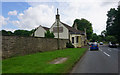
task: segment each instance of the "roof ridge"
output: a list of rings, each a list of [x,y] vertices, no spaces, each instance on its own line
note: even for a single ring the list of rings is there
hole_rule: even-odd
[[[70,32],[82,34],[84,34],[84,31],[77,30],[74,28],[60,21],[69,31],[70,29]]]

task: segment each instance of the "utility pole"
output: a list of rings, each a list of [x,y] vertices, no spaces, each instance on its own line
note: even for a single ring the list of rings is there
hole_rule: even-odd
[[[86,28],[84,28],[85,36],[85,46],[87,42],[87,39]]]
[[[57,13],[56,17],[57,21],[57,25],[58,37],[57,41],[58,47],[58,51],[60,49],[59,44],[59,22],[60,18],[59,20],[58,8],[57,9]]]

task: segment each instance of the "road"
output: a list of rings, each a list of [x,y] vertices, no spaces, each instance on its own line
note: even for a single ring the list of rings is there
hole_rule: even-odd
[[[120,52],[120,49],[118,48],[110,48],[106,45],[100,45],[99,47],[99,51],[90,51],[88,50],[87,52],[82,58],[76,65],[73,69],[72,72],[73,73],[118,73],[118,52]]]

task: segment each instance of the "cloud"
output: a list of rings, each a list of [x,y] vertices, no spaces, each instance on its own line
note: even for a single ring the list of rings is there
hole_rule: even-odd
[[[17,11],[15,10],[14,11],[10,11],[9,10],[8,15],[17,15]]]
[[[9,16],[8,18],[6,18],[2,16],[0,16],[0,26],[8,24],[9,20]]]
[[[118,6],[120,6],[120,2],[119,0]]]
[[[59,8],[60,18],[62,22],[66,23],[71,26],[72,26],[74,20],[77,18],[79,19],[84,18],[91,22],[93,27],[94,32],[98,34],[100,34],[102,30],[105,30],[106,28],[106,23],[107,17],[106,15],[110,8],[116,8],[118,3],[117,4],[117,0],[112,3],[113,0],[109,1],[107,0],[103,1],[105,0],[97,1],[99,0],[94,0],[82,1],[84,0],[77,1],[69,0],[69,2],[60,2],[60,0],[56,2],[49,2],[50,1],[48,0],[48,2],[44,2],[42,3],[43,2],[38,3],[34,2],[28,2],[28,4],[32,5],[22,13],[19,13],[17,16],[19,20],[13,21],[11,22],[15,25],[22,29],[28,29],[28,30],[38,27],[40,25],[46,26],[47,27],[51,27],[55,20],[56,8]]]
[[[54,7],[53,6],[49,7],[46,5],[37,5],[39,6],[31,7],[30,7],[26,10],[24,10],[24,12],[17,15],[19,16],[17,16],[19,20],[17,21],[12,21],[12,23],[22,29],[29,29],[27,30],[33,29],[39,26],[39,25],[43,25],[44,26],[49,27],[53,24],[55,15],[54,12]]]
[[[4,28],[4,30],[13,32],[17,29],[8,28]],[[1,28],[0,30],[2,30]]]
[[[106,29],[106,25],[107,17],[106,15],[108,10],[109,12],[110,8],[114,8],[118,7],[114,4],[118,4],[114,2],[112,3],[106,5],[108,6],[102,6],[100,5],[104,3],[102,2],[79,2],[81,3],[77,2],[71,2],[69,3],[68,1],[68,5],[67,3],[66,8],[62,7],[62,3],[63,4],[62,2],[59,7],[63,9],[60,10],[62,14],[61,16],[63,17],[61,17],[62,21],[65,21],[63,22],[67,23],[72,26],[74,20],[77,18],[79,19],[84,18],[91,22],[92,24],[93,29],[94,33],[100,34],[101,32],[102,31]]]

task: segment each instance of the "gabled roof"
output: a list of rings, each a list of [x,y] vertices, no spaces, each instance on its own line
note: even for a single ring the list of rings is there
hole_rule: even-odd
[[[40,26],[35,29],[36,30],[40,27],[44,28],[46,31],[50,29],[51,28],[45,27],[40,25]]]
[[[47,31],[51,28],[41,26]]]
[[[76,30],[75,28],[71,27],[68,25],[62,22],[61,23],[69,30],[70,34],[82,34],[82,35],[86,33],[84,31]]]

